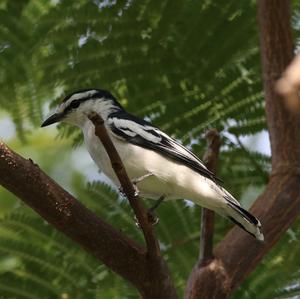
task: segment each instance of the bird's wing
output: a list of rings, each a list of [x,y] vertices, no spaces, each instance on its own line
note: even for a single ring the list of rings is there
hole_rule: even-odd
[[[215,176],[212,172],[208,170],[202,162],[190,151],[175,140],[155,127],[154,127],[148,122],[131,115],[119,112],[111,115],[108,119],[108,123],[112,131],[118,138],[122,138],[131,143],[154,151],[175,161],[187,166],[202,175],[218,183],[223,182]]]

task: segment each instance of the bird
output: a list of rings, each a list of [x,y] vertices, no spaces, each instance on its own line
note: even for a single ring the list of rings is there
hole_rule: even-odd
[[[84,142],[91,157],[99,169],[120,189],[120,183],[113,169],[107,153],[99,138],[95,134],[95,126],[88,117],[90,113],[96,113],[103,119],[104,125],[115,147],[118,152],[130,179],[137,187],[141,197],[157,200],[157,202],[180,199],[186,199],[205,208],[212,210],[218,214],[229,219],[260,241],[264,240],[260,221],[248,211],[241,207],[240,203],[222,186],[221,182],[203,163],[198,157],[178,141],[171,137],[149,122],[133,115],[126,111],[114,96],[107,90],[93,88],[78,90],[67,95],[57,107],[54,113],[43,122],[41,128],[59,122],[64,122],[78,127],[83,131]]]

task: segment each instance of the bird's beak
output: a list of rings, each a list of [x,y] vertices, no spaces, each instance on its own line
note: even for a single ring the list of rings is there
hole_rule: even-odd
[[[41,127],[44,127],[60,121],[63,117],[63,114],[59,113],[54,113],[54,114],[47,118],[41,125]]]

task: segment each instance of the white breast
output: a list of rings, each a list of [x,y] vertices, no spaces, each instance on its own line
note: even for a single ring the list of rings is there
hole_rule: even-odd
[[[117,185],[118,181],[116,176],[115,175],[111,166],[110,160],[106,151],[104,147],[99,139],[95,134],[95,132],[94,125],[90,122],[92,121],[86,121],[83,128],[84,140],[88,150],[92,158],[102,172],[109,178]]]

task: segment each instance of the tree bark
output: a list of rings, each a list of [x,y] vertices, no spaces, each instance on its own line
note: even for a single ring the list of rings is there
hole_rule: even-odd
[[[290,23],[289,0],[258,0],[258,21],[260,32],[261,51],[264,87],[266,103],[266,112],[271,144],[272,158],[272,171],[269,182],[264,192],[260,195],[250,211],[261,220],[265,239],[263,244],[256,241],[235,226],[217,246],[214,251],[215,259],[206,267],[206,271],[196,272],[198,285],[193,288],[187,287],[185,297],[190,299],[227,298],[232,292],[247,276],[255,267],[264,256],[275,244],[290,225],[300,214],[300,196],[299,192],[300,178],[300,123],[298,118],[287,110],[281,97],[275,91],[275,83],[293,58],[293,41]]]
[[[156,298],[177,298],[176,292],[169,274],[166,264],[162,258],[158,258],[155,262],[150,258],[145,248],[133,241],[116,229],[99,218],[84,206],[71,195],[50,178],[31,160],[26,160],[7,147],[4,143],[0,141],[0,184],[21,199],[57,229],[76,242],[96,258],[118,274],[133,284],[140,292],[143,298],[149,299]]]

